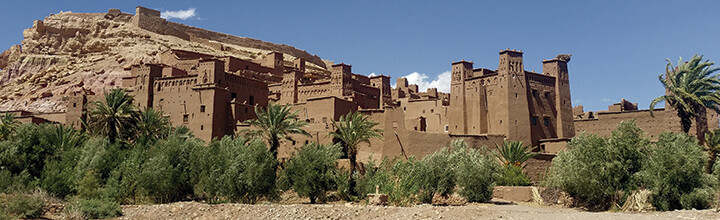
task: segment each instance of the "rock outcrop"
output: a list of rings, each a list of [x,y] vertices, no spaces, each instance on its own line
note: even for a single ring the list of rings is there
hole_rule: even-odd
[[[326,62],[318,57],[290,46],[271,43],[249,38],[233,36],[167,21],[152,13],[156,11],[139,7],[135,15],[111,9],[106,13],[82,13],[62,12],[48,16],[43,20],[34,21],[33,26],[23,32],[24,39],[20,45],[14,45],[0,55],[0,111],[15,110],[25,110],[35,112],[55,112],[64,111],[63,99],[73,92],[85,90],[99,93],[121,85],[121,77],[129,75],[129,70],[132,65],[147,63],[159,63],[158,54],[169,49],[178,49],[220,56],[232,56],[244,59],[258,59],[272,51],[284,52],[288,61],[300,57],[308,61],[310,71],[326,72]]]

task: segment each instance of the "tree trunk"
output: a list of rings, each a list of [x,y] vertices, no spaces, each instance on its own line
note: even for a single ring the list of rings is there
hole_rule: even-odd
[[[717,156],[716,152],[715,152],[711,149],[709,149],[709,161],[706,167],[706,173],[711,174],[713,170],[714,165],[716,161]]]
[[[278,161],[278,156],[279,140],[276,138],[272,138],[270,141],[270,150],[272,154],[276,161],[277,159]]]
[[[696,136],[700,145],[704,147],[705,141],[705,135],[708,131],[706,108],[703,106],[699,106],[695,107],[695,109],[696,117],[695,115],[696,125]]]
[[[355,191],[355,179],[353,174],[355,173],[357,168],[356,165],[356,160],[357,152],[349,148],[351,148],[352,147],[348,147],[349,152],[348,157],[349,155],[350,168],[349,187],[349,194],[351,195],[355,195],[356,197],[357,193]]]
[[[688,133],[690,129],[692,121],[691,122],[692,117],[684,112],[678,109],[677,114],[681,121],[682,130],[684,133]]]

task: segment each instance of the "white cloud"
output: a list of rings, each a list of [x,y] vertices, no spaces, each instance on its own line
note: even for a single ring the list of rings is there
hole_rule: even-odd
[[[602,101],[605,102],[611,102],[615,99],[607,98],[602,98]]]
[[[404,76],[408,80],[408,84],[417,84],[419,88],[419,92],[423,92],[430,88],[437,88],[439,92],[443,92],[448,93],[450,92],[451,80],[451,75],[450,71],[446,71],[440,74],[434,79],[436,80],[429,81],[430,77],[423,73],[414,72]]]
[[[183,20],[197,16],[196,15],[195,11],[197,10],[194,8],[188,8],[187,10],[167,11],[168,10],[161,12],[161,17],[165,19],[171,19],[175,18]]]
[[[377,76],[377,74],[373,72],[374,73],[370,73],[368,76],[368,77],[372,77]]]

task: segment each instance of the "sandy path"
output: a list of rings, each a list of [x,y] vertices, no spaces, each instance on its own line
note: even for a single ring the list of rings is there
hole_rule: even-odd
[[[261,204],[257,205],[237,204],[222,204],[212,205],[195,202],[178,202],[178,203],[155,205],[129,205],[123,206],[124,216],[118,219],[263,219],[359,219],[498,219],[582,219],[586,220],[595,219],[720,219],[720,214],[712,210],[687,210],[668,212],[630,213],[587,212],[574,209],[556,207],[538,206],[531,204],[504,205],[486,204],[470,204],[463,206],[442,206],[420,205],[409,207],[381,207],[356,204],[323,204],[319,205],[299,204]]]

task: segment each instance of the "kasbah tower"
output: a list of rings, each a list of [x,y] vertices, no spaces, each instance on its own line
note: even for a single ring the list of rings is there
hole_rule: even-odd
[[[449,111],[449,130],[451,135],[504,134],[506,139],[522,141],[527,145],[544,147],[544,143],[548,142],[553,143],[564,142],[575,135],[573,120],[567,63],[570,55],[561,55],[553,59],[543,61],[543,73],[537,73],[524,70],[523,59],[523,51],[505,49],[500,52],[498,69],[494,71],[486,69],[473,69],[473,63],[465,60],[452,63],[451,96]]]

